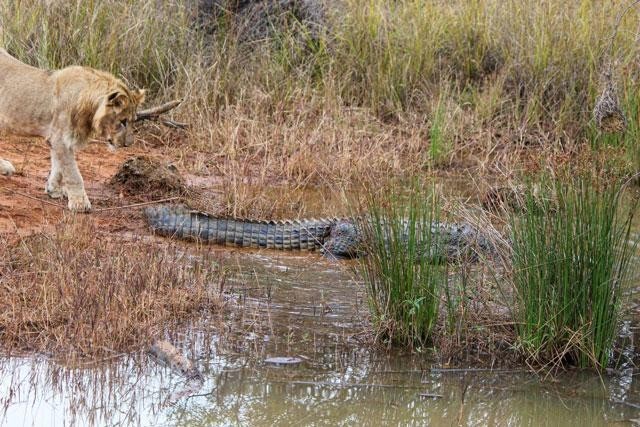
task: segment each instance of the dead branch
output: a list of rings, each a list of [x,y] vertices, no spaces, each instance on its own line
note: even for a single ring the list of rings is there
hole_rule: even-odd
[[[179,106],[183,100],[174,100],[158,106],[143,110],[137,111],[135,121],[139,122],[147,120],[155,120],[166,126],[175,128],[184,129],[188,127],[187,123],[178,122],[160,117],[163,114]]]
[[[158,106],[143,110],[137,112],[136,120],[140,121],[155,117],[167,112],[175,108],[181,104],[183,100],[179,99],[180,100],[174,100],[164,104]]]
[[[50,205],[64,210],[65,208],[63,205],[52,202],[36,197],[14,190],[10,189],[8,190],[14,194],[40,202],[44,204]]]
[[[172,197],[168,198],[157,200],[146,202],[131,204],[123,206],[117,206],[98,209],[93,212],[102,212],[106,211],[126,209],[133,208],[155,204],[164,203],[175,200],[179,199],[181,197]]]
[[[178,122],[168,119],[161,119],[163,118],[159,119],[160,123],[168,127],[176,128],[181,129],[185,129],[189,127],[189,123]]]

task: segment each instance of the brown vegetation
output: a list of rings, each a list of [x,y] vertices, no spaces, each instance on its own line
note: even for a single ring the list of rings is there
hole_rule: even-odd
[[[40,233],[20,241],[18,245],[0,251],[0,344],[5,351],[18,352],[33,351],[52,354],[62,358],[107,356],[116,353],[141,349],[163,333],[203,312],[214,313],[221,307],[218,292],[219,275],[217,263],[207,257],[197,259],[181,254],[173,247],[158,247],[141,239],[126,243],[116,242],[101,235],[89,217],[67,217],[50,233]]]
[[[123,75],[125,79],[150,89],[151,105],[178,98],[185,100],[170,116],[193,125],[185,135],[160,130],[150,140],[159,144],[181,170],[202,177],[216,177],[225,189],[225,209],[237,215],[255,216],[253,197],[236,184],[244,181],[256,186],[281,185],[293,188],[316,186],[331,189],[381,179],[440,173],[512,178],[535,163],[550,164],[548,160],[575,161],[585,151],[597,157],[604,146],[612,167],[622,174],[633,172],[635,150],[629,149],[637,130],[637,45],[633,37],[638,15],[629,12],[621,21],[615,38],[611,36],[624,3],[614,2],[609,9],[592,2],[568,3],[549,1],[505,4],[497,0],[438,2],[338,2],[321,13],[292,14],[258,39],[246,46],[247,29],[235,16],[251,7],[209,10],[215,2],[161,2],[111,0],[93,3],[59,2],[47,8],[34,1],[4,3],[0,8],[0,26],[4,26],[2,45],[28,63],[54,67],[80,62]],[[591,112],[602,87],[600,79],[604,64],[613,64],[611,79],[618,83],[618,97],[629,121],[626,137],[611,137],[595,132]],[[321,20],[326,30],[318,32],[309,20]],[[91,38],[75,30],[91,25]],[[266,21],[263,14],[248,14]],[[297,2],[270,2],[290,5]]]

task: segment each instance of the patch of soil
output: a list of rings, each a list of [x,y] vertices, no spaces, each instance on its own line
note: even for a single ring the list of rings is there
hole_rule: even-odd
[[[111,179],[110,184],[120,191],[130,195],[137,195],[142,194],[158,196],[180,196],[186,194],[188,190],[184,179],[173,164],[159,161],[146,156],[136,156],[125,161],[120,167],[115,175]]]
[[[164,146],[149,144],[144,138],[149,135],[143,134],[133,146],[109,152],[105,144],[91,143],[77,152],[76,157],[93,210],[86,216],[94,223],[99,233],[113,238],[115,232],[122,238],[126,236],[149,236],[150,232],[143,217],[141,208],[126,207],[141,202],[149,202],[158,198],[151,190],[156,189],[162,192],[179,192],[190,187],[192,176],[183,177],[170,167],[171,154]],[[43,139],[22,137],[0,134],[0,157],[12,162],[17,171],[12,177],[0,176],[0,242],[11,245],[32,234],[52,229],[66,216],[74,215],[67,210],[67,199],[51,199],[43,192],[50,168],[50,157],[49,148]],[[197,189],[204,199],[216,202],[221,197],[213,184],[202,185]],[[151,166],[143,167],[140,161],[128,163],[131,158],[138,159],[145,156],[156,159],[155,164],[164,165],[157,171],[150,171]],[[124,179],[123,184],[113,185],[109,182],[118,175]]]

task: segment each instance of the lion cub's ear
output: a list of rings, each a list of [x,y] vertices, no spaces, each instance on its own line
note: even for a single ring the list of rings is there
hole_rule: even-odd
[[[143,103],[145,99],[147,90],[143,89],[139,89],[135,91],[134,91],[133,95],[135,99],[137,105],[139,105]]]
[[[126,104],[127,100],[127,95],[123,92],[119,90],[118,90],[111,92],[107,97],[107,105],[111,107],[121,108],[122,107]]]

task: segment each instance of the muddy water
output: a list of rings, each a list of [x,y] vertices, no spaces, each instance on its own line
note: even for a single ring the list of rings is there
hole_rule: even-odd
[[[442,362],[425,355],[415,356],[377,351],[364,344],[369,341],[364,291],[352,271],[353,265],[333,263],[315,255],[238,251],[227,259],[228,278],[223,288],[232,309],[222,333],[214,316],[168,337],[197,363],[206,380],[199,389],[175,373],[150,361],[146,354],[118,355],[94,366],[63,367],[42,358],[0,358],[0,425],[14,426],[49,425],[181,425],[190,426],[235,425],[279,426],[298,425],[417,425],[448,426],[454,425],[571,426],[629,425],[640,418],[640,374],[630,366],[602,378],[591,373],[573,372],[547,379],[517,370],[442,369]],[[271,366],[264,359],[277,356],[295,356],[303,361],[296,366]],[[635,331],[627,323],[626,333]]]

